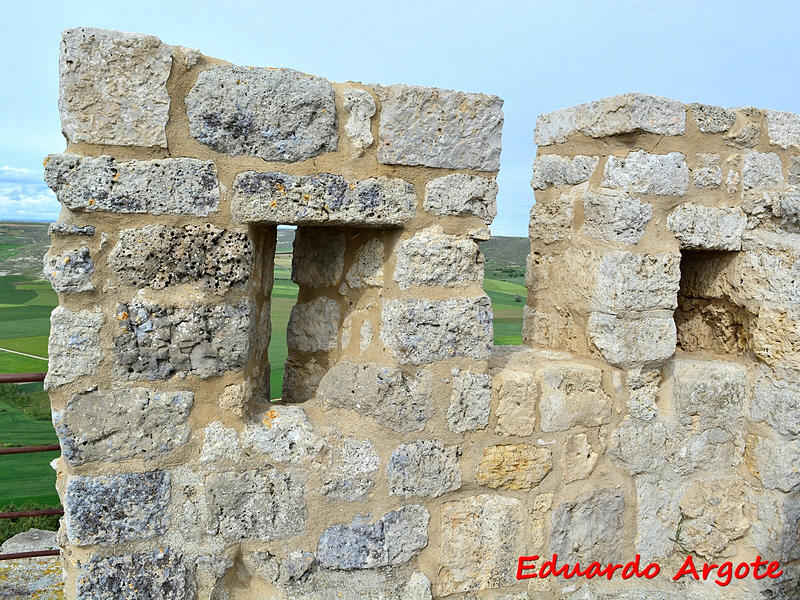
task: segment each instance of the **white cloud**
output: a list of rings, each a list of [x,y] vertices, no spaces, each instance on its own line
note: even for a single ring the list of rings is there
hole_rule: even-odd
[[[53,192],[44,184],[41,173],[29,169],[6,166],[0,166],[0,220],[16,220],[53,221],[57,220],[60,212],[60,206]]]

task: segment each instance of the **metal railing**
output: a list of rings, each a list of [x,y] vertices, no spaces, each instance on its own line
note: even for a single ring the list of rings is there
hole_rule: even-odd
[[[0,383],[27,383],[44,381],[46,372],[37,372],[35,373],[22,373],[0,374]],[[64,515],[63,509],[47,509],[27,511],[0,512],[0,519],[9,519],[42,516]],[[0,455],[5,455],[54,451],[59,451],[61,447],[57,444],[47,445],[5,448],[0,448]],[[60,554],[60,550],[45,550],[41,551],[24,552],[0,554],[0,561],[17,559],[56,556]]]

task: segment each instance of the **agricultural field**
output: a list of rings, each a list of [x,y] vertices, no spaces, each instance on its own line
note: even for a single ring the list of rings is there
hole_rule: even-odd
[[[46,370],[50,312],[57,303],[57,297],[46,280],[41,279],[41,258],[48,247],[47,223],[0,223],[0,372],[34,372]],[[486,258],[484,288],[493,302],[495,344],[520,344],[522,315],[526,292],[524,286],[525,259],[529,248],[527,239],[498,237],[482,244],[481,249]],[[49,417],[49,405],[40,383],[20,386],[0,386],[0,446],[38,445],[57,442]],[[0,507],[49,507],[58,505],[58,499],[53,490],[55,475],[48,463],[58,455],[54,453],[0,456]],[[297,299],[297,287],[291,280],[291,266],[294,229],[282,229],[278,231],[271,311],[273,333],[269,348],[271,368],[270,398],[280,398],[283,366],[287,355],[285,333],[290,313]],[[27,522],[18,524],[22,530],[33,525]],[[0,542],[7,532],[0,527]]]

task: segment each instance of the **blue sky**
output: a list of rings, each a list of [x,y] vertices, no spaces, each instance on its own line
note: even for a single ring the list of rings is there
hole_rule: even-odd
[[[495,235],[527,235],[528,212],[534,200],[529,181],[535,150],[533,130],[537,114],[628,91],[639,91],[678,99],[730,106],[753,106],[800,112],[798,76],[800,2],[745,1],[595,2],[492,2],[380,1],[290,2],[120,1],[112,2],[68,2],[4,3],[0,42],[3,60],[0,102],[0,219],[56,219],[59,205],[41,180],[43,156],[65,149],[57,108],[58,77],[57,64],[60,30],[73,26],[92,26],[154,34],[167,43],[197,48],[206,54],[244,65],[290,67],[338,81],[415,84],[497,94],[506,100],[497,217],[491,229]]]

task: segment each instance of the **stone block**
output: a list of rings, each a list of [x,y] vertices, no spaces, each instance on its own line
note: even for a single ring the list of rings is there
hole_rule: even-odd
[[[557,197],[538,200],[530,210],[529,237],[532,241],[539,241],[545,244],[551,244],[560,240],[568,239],[572,236],[574,216],[574,207],[576,200],[576,193],[568,192]]]
[[[551,520],[550,546],[552,551],[576,561],[597,561],[601,563],[618,562],[623,558],[622,532],[626,505],[625,497],[620,489],[601,488],[582,495],[573,501],[560,503],[553,510]]]
[[[425,196],[423,205],[424,211],[442,216],[476,216],[489,225],[497,214],[496,199],[498,188],[497,184],[494,180],[485,177],[460,173],[456,173],[430,180],[425,187]]]
[[[207,533],[220,535],[227,541],[237,541],[252,539],[266,541],[289,538],[305,532],[308,511],[304,497],[306,475],[298,471],[283,472],[268,467],[264,469],[236,472],[228,471],[207,475],[204,497]]]
[[[455,298],[440,300],[416,299],[403,299],[387,300],[383,302],[380,339],[401,363],[418,365],[458,357],[466,357],[480,360],[488,358],[493,346],[493,332],[491,306],[487,295],[469,298]]]
[[[50,335],[48,345],[49,364],[44,389],[51,389],[70,382],[81,376],[95,374],[103,356],[100,341],[100,330],[105,318],[101,313],[84,310],[73,312],[66,308],[59,306],[54,309],[50,318]]]
[[[664,424],[660,420],[654,419],[644,422],[627,416],[611,434],[608,453],[612,460],[635,475],[643,473],[657,473],[665,463],[668,431]]]
[[[643,254],[625,251],[610,251],[602,254],[596,264],[596,278],[591,301],[592,309],[601,312],[619,314],[637,311],[661,309],[674,310],[678,305],[677,301],[680,279],[680,253],[663,253]]]
[[[203,378],[216,376],[230,370],[241,370],[249,358],[251,325],[249,302],[242,300],[237,305],[225,304],[206,306],[193,305],[184,307],[159,306],[137,298],[126,304],[118,304],[115,311],[118,324],[118,334],[114,336],[114,375],[124,379],[165,379],[174,375],[184,377],[190,374]]]
[[[50,223],[48,227],[48,236],[60,235],[71,236],[85,236],[90,237],[95,235],[95,226],[90,225],[80,226],[59,221],[57,222]]]
[[[422,430],[433,413],[432,397],[433,376],[430,372],[423,370],[408,374],[393,366],[370,363],[355,363],[343,361],[333,366],[320,382],[317,397],[325,409],[348,409],[373,419],[383,426],[394,431],[405,433]]]
[[[350,182],[341,176],[327,173],[319,173],[312,175],[290,175],[278,172],[265,172],[245,171],[234,178],[231,210],[234,220],[246,223],[258,223],[300,225],[355,225],[367,227],[395,227],[403,224],[416,215],[417,197],[412,184],[402,179],[385,176]]]
[[[289,356],[284,365],[281,401],[291,403],[304,402],[313,398],[321,381],[327,370],[327,365],[313,358],[304,357],[302,358]]]
[[[439,556],[439,563],[437,596],[447,596],[455,593],[476,591],[503,587],[515,584],[517,558],[525,553],[526,543],[527,513],[523,504],[519,499],[492,494],[469,497],[446,503],[441,508],[441,548]]]
[[[617,190],[607,190],[603,188],[583,194],[583,201],[584,223],[580,232],[588,236],[612,242],[634,244],[639,242],[643,236],[652,216],[652,205]]]
[[[765,114],[769,139],[770,144],[786,149],[791,147],[796,148],[800,148],[800,115],[795,114],[783,111],[765,110]]]
[[[337,348],[340,316],[339,304],[331,298],[321,297],[308,302],[296,304],[292,309],[287,327],[286,338],[288,347],[291,351],[310,352],[329,351]]]
[[[734,124],[736,120],[736,111],[731,109],[727,109],[717,106],[693,103],[688,105],[699,130],[704,133],[722,133],[728,131]]]
[[[493,377],[494,387],[498,400],[496,408],[497,422],[495,434],[503,436],[518,436],[523,437],[531,435],[534,429],[536,419],[535,412],[539,391],[535,378],[532,374],[505,370]]]
[[[800,440],[786,440],[777,436],[754,436],[748,448],[748,464],[752,473],[768,488],[778,490],[787,493],[800,489]]]
[[[690,425],[697,420],[705,427],[729,428],[742,421],[747,397],[747,373],[745,367],[739,364],[724,361],[677,359],[673,361],[673,402],[677,416],[684,425]]]
[[[83,246],[76,250],[67,251],[59,255],[46,254],[44,258],[43,273],[57,293],[77,293],[95,290],[90,278],[95,269],[88,247]]]
[[[646,132],[669,136],[682,135],[685,131],[685,106],[677,101],[661,97],[636,93],[631,93],[611,97],[542,115],[537,118],[535,133],[535,142],[539,147],[565,142],[569,136],[580,133],[595,138],[638,132]]]
[[[778,376],[767,368],[761,366],[757,371],[753,388],[753,395],[750,407],[750,419],[757,422],[761,421],[765,422],[781,434],[791,438],[800,436],[800,383],[791,378]]]
[[[609,156],[606,163],[602,184],[605,187],[631,192],[660,195],[684,196],[688,190],[689,180],[689,172],[684,155],[678,152],[672,152],[664,155],[650,154],[642,150],[630,152],[626,158]]]
[[[428,525],[430,516],[427,509],[418,505],[406,505],[388,513],[371,523],[368,516],[357,516],[351,524],[332,525],[323,531],[317,547],[317,559],[321,565],[328,568],[344,570],[363,569],[401,564],[407,562],[420,552],[428,544]]]
[[[600,156],[591,156],[579,155],[569,158],[556,155],[541,155],[536,158],[533,167],[533,173],[531,181],[531,185],[534,190],[542,190],[552,186],[576,185],[588,181],[593,174],[600,160]]]
[[[53,423],[60,442],[63,459],[71,466],[78,466],[92,461],[114,462],[130,458],[157,459],[188,441],[190,432],[187,420],[194,401],[194,393],[187,391],[162,391],[143,388],[124,388],[112,390],[97,390],[74,395],[62,410],[54,410],[52,416]]]
[[[82,142],[124,146],[167,147],[166,128],[169,116],[170,100],[166,85],[172,67],[172,49],[153,36],[91,28],[71,28],[63,31],[59,61],[60,82],[58,103],[61,116],[62,131],[70,143]]]
[[[487,428],[490,412],[492,378],[488,375],[455,370],[453,376],[453,388],[447,413],[447,420],[450,430],[457,433]]]
[[[695,186],[702,189],[716,189],[720,187],[722,183],[722,169],[720,166],[720,156],[717,154],[707,154],[699,153],[695,155],[697,164],[696,168],[692,170],[692,181]]]
[[[192,597],[194,585],[190,578],[190,572],[183,562],[181,556],[167,546],[150,552],[126,554],[106,557],[95,555],[84,561],[78,561],[80,573],[77,579],[77,592],[76,600],[89,600],[113,598],[121,600],[150,600],[156,598],[163,600],[183,600]]]
[[[289,69],[255,68],[225,65],[213,67],[200,73],[186,100],[190,134],[193,138],[215,150],[231,156],[245,155],[256,156],[268,161],[300,161],[337,149],[338,141],[336,112],[333,86],[325,79]]]
[[[587,333],[591,342],[595,344],[605,359],[614,366],[625,368],[641,365],[660,365],[674,354],[677,340],[677,332],[672,315],[652,314],[644,314],[637,318],[622,318],[605,313],[593,312],[589,317]]]
[[[119,213],[178,214],[205,216],[217,212],[220,195],[215,163],[191,158],[166,158],[154,160],[135,160],[120,162],[109,156],[103,155],[95,158],[66,154],[48,155],[45,164],[45,182],[56,194],[59,201],[70,210],[83,212],[104,211]]]
[[[763,306],[758,309],[758,314],[751,326],[751,347],[756,356],[769,365],[775,367],[791,365],[800,366],[800,310],[795,308],[789,309],[771,306]]]
[[[348,269],[345,279],[349,288],[376,287],[381,287],[384,283],[384,271],[383,271],[385,256],[384,243],[374,239],[369,241],[358,249],[352,266]]]
[[[744,190],[757,189],[773,189],[783,185],[784,179],[780,157],[775,153],[746,152],[743,157],[742,170],[742,184]]]
[[[796,186],[800,185],[800,155],[794,155],[789,157],[790,161],[790,166],[788,172],[789,173],[788,182],[791,185]]]
[[[66,535],[69,543],[78,546],[103,545],[147,539],[164,534],[168,523],[166,512],[170,497],[170,476],[162,470],[140,473],[128,473],[94,477],[70,476],[67,480],[64,504]]]
[[[324,445],[323,441],[315,432],[302,407],[276,405],[263,413],[253,422],[248,423],[241,435],[241,443],[244,448],[254,452],[266,454],[271,461],[285,463],[299,463],[314,458],[322,449]]]
[[[208,223],[202,226],[194,225],[173,227],[156,224],[146,226],[140,229],[124,229],[119,232],[119,240],[109,255],[108,263],[112,273],[123,285],[160,289],[185,283],[197,283],[202,289],[223,295],[230,287],[246,282],[250,275],[253,251],[253,245],[246,232],[225,230]]]
[[[323,484],[320,490],[321,494],[331,500],[358,501],[366,500],[375,483],[375,477],[380,464],[380,459],[371,440],[348,437],[332,447],[330,465],[323,477]]]
[[[748,493],[747,500],[756,510],[757,518],[754,518],[749,535],[757,551],[763,556],[771,556],[784,563],[800,558],[800,540],[797,535],[797,525],[800,521],[800,493],[796,492],[789,494],[778,492],[769,492],[759,489],[753,489]]]
[[[387,473],[390,495],[430,497],[437,497],[461,487],[461,468],[459,464],[460,449],[456,445],[446,446],[439,440],[422,440],[398,446],[392,453],[387,468]]]
[[[420,231],[413,236],[400,242],[396,250],[396,266],[393,279],[398,282],[400,289],[407,289],[412,286],[464,287],[476,282],[483,282],[483,258],[478,249],[478,245],[471,239],[443,233],[441,226],[435,225]]]
[[[714,207],[705,206],[698,203],[690,202],[679,205],[667,216],[667,226],[673,232],[680,242],[681,248],[692,249],[717,250],[741,250],[741,237],[747,226],[747,219],[740,209],[736,208]]]
[[[580,433],[567,438],[561,452],[561,471],[562,479],[565,484],[585,479],[591,474],[595,467],[599,457],[598,453],[593,451],[592,445],[588,442],[586,434]]]
[[[527,444],[515,444],[490,446],[484,449],[482,458],[476,469],[475,476],[477,483],[491,488],[502,488],[508,490],[530,490],[538,485],[552,469],[552,451],[548,448],[540,448]]]
[[[292,281],[301,286],[320,288],[336,285],[342,277],[344,265],[344,254],[346,242],[345,234],[341,231],[318,227],[302,227],[297,229],[293,246],[292,265]]]
[[[376,87],[375,91],[381,102],[379,129],[378,161],[383,164],[419,165],[431,167],[459,169],[470,168],[485,171],[499,171],[503,118],[502,109],[503,101],[495,96],[417,86],[393,85]]]
[[[344,99],[343,106],[349,115],[345,124],[345,132],[358,156],[362,155],[367,147],[372,145],[374,140],[371,130],[371,119],[377,110],[375,102],[370,93],[365,90],[353,88],[344,90]]]
[[[609,421],[611,414],[611,401],[602,389],[602,372],[597,368],[576,363],[554,363],[536,370],[536,376],[539,383],[540,393],[539,401],[540,427],[543,432],[565,431],[577,426],[586,428],[597,427]]]

